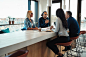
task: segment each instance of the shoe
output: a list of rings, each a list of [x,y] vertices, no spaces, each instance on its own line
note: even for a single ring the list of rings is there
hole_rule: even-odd
[[[65,48],[67,49],[61,50],[64,51],[71,50],[71,45],[70,48]]]
[[[61,50],[64,51],[71,50],[69,49],[63,49],[65,50]]]
[[[62,56],[59,55],[59,56],[56,57],[62,57],[64,56],[62,53]]]

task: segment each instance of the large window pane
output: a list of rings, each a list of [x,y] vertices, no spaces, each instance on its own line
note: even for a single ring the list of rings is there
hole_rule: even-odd
[[[79,0],[70,0],[70,11],[72,12],[72,16],[77,20],[77,1]]]
[[[0,0],[0,18],[5,18],[9,16],[16,18],[25,18],[26,17],[26,13],[28,9],[28,0]]]
[[[53,3],[51,7],[51,25],[54,25],[54,23],[56,19],[56,11],[59,7],[60,9],[60,3]]]
[[[81,30],[86,30],[86,6],[85,8],[86,4],[86,0],[82,0],[82,1],[81,5],[82,3],[81,7]]]
[[[31,1],[31,9],[33,13],[33,15],[32,19],[35,20],[35,1]]]

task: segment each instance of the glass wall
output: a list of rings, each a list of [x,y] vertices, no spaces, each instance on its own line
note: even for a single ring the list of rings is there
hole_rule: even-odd
[[[36,1],[31,1],[31,10],[33,13],[33,17],[30,19],[33,19],[34,22],[37,27],[38,27],[38,2]]]
[[[31,9],[33,13],[33,15],[32,19],[35,20],[35,1],[31,1]]]
[[[78,0],[70,0],[70,11],[72,12],[72,16],[77,20],[77,6]]]
[[[60,9],[60,3],[53,3],[51,7],[51,25],[54,25],[54,23],[56,20],[56,11],[59,7]]]
[[[86,4],[86,0],[82,0],[81,7],[81,30],[86,30],[86,6],[85,8]]]
[[[9,28],[12,33],[12,31],[16,31],[21,30],[21,28],[25,27],[24,26],[24,25],[20,23],[24,23],[24,19],[26,18],[26,14],[28,10],[28,0],[0,0],[0,30],[3,30]],[[14,25],[10,25],[9,24],[9,18],[7,17],[10,17],[11,24],[12,24],[13,18],[15,18],[14,21]],[[15,24],[16,24],[16,25],[15,26]],[[17,24],[18,24],[18,25],[17,26]],[[1,27],[1,25],[2,25],[2,26]],[[6,26],[3,26],[4,25]],[[14,30],[14,29],[15,29],[16,30]]]
[[[25,18],[26,17],[26,13],[28,9],[28,0],[0,0],[0,18],[5,18],[9,16],[13,18],[13,17],[16,18]]]

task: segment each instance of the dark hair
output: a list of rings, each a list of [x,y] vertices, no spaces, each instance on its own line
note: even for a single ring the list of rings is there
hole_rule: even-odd
[[[48,11],[45,11],[40,15],[43,16],[44,12],[48,13],[46,12]]]
[[[72,12],[70,11],[66,11],[69,16],[72,17]]]
[[[66,21],[65,15],[63,9],[59,8],[61,9],[57,9],[56,12],[56,16],[60,18],[62,22],[63,27],[66,29],[68,28],[67,19]]]

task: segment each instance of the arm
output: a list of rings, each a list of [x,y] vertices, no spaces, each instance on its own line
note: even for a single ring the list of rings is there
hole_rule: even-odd
[[[67,21],[68,25],[68,29],[70,26],[71,21],[70,23],[70,21],[72,20],[68,19]]]
[[[36,27],[34,28],[27,28],[27,30],[38,30],[38,28]]]
[[[39,18],[39,23],[38,27],[44,27],[46,25],[45,22],[44,22],[40,19]]]
[[[50,26],[50,21],[49,21],[48,26]],[[49,18],[47,19],[49,20]]]
[[[24,26],[27,30],[28,26],[28,22],[25,18],[24,25]]]
[[[59,21],[60,20],[56,19],[56,28],[51,30],[53,30],[53,31],[57,33],[59,30]]]

